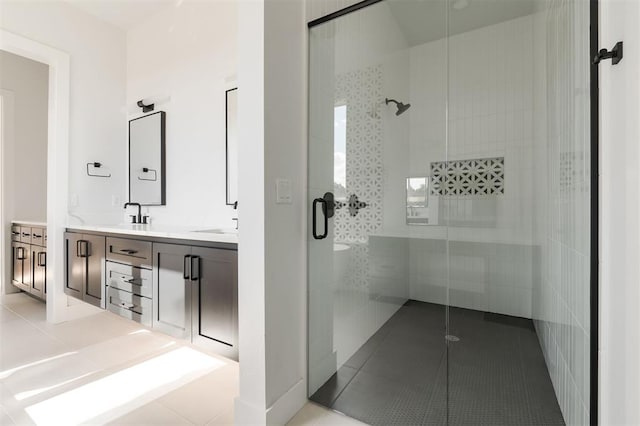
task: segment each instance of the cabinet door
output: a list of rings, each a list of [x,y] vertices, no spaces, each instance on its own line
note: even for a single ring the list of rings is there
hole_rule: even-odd
[[[23,244],[19,243],[12,243],[12,283],[17,287],[25,291],[29,291],[29,287],[24,284],[24,278],[25,268],[28,274],[28,268],[25,267],[26,261],[28,257],[27,250],[28,252],[28,247]]]
[[[31,293],[40,298],[45,300],[46,288],[46,248],[32,245],[31,248],[33,273],[32,274]]]
[[[191,284],[188,279],[190,272],[191,247],[187,246],[167,244],[159,244],[153,243],[153,327],[161,331],[176,337],[190,339],[191,335]]]
[[[105,256],[105,236],[88,235],[84,234],[82,237],[82,241],[80,246],[81,250],[81,255],[85,256],[87,264],[86,273],[86,278],[83,297],[84,301],[98,307],[105,308],[105,276],[104,272]]]
[[[64,293],[79,299],[83,299],[84,286],[87,264],[85,257],[81,257],[80,248],[82,238],[82,234],[72,233],[65,233],[65,280]]]
[[[193,342],[197,343],[208,347],[219,354],[236,359],[238,355],[237,342],[237,251],[230,250],[193,247],[191,263],[192,263],[191,277],[193,285],[193,304],[194,308],[193,321]]]

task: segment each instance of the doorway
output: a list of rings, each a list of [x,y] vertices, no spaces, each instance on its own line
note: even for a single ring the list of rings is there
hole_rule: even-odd
[[[596,188],[592,188],[590,2],[495,2],[382,0],[366,2],[309,24],[309,194],[309,390],[310,399],[370,424],[540,424],[586,424],[594,420],[592,409],[592,323],[591,298],[592,204]]]

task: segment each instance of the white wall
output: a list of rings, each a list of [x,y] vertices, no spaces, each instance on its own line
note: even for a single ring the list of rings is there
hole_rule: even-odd
[[[306,308],[306,222],[306,160],[306,85],[306,28],[304,22],[304,3],[297,1],[269,0],[239,3],[239,88],[239,123],[252,123],[239,128],[240,179],[239,196],[245,203],[240,211],[241,231],[239,235],[239,299],[240,343],[240,394],[236,402],[236,421],[242,424],[285,424],[306,402]],[[291,179],[293,204],[275,204],[275,177]]]
[[[589,65],[589,4],[584,2],[555,1],[535,17],[535,57],[536,116],[535,173],[538,189],[535,193],[535,234],[537,241],[533,306],[537,333],[560,406],[567,424],[587,424],[589,419],[590,331],[590,311],[589,306],[590,284],[589,276],[590,266],[590,162],[591,158],[590,141],[589,92],[590,88]],[[573,51],[571,56],[564,55],[565,51]]]
[[[0,88],[13,92],[14,104],[14,137],[3,142],[12,145],[3,147],[10,155],[3,157],[3,169],[11,167],[15,174],[6,180],[6,189],[11,196],[4,208],[5,218],[9,220],[46,221],[47,179],[48,81],[49,70],[47,65],[0,50]]]
[[[531,274],[533,185],[531,156],[533,140],[532,120],[533,110],[532,63],[533,30],[531,16],[525,16],[410,48],[410,96],[408,152],[406,162],[392,162],[386,166],[386,175],[398,169],[400,176],[429,176],[432,162],[504,157],[505,171],[504,195],[430,197],[431,207],[438,201],[442,211],[434,226],[406,226],[404,207],[404,199],[385,206],[385,234],[412,237],[410,270],[412,299],[522,317],[530,318],[532,286]],[[397,183],[395,192],[404,196],[403,188]],[[458,221],[447,226],[446,218]],[[451,241],[448,253],[443,242]],[[400,137],[394,142],[401,146],[403,141]]]
[[[181,225],[229,227],[235,226],[231,219],[238,216],[231,206],[226,206],[225,117],[225,90],[236,86],[237,64],[237,3],[233,1],[186,1],[162,10],[127,32],[127,104],[128,120],[140,116],[142,111],[135,105],[138,100],[155,97],[168,100],[156,104],[156,111],[167,111],[166,156],[166,206],[146,208],[154,223]]]
[[[56,48],[71,55],[71,63],[69,150],[69,180],[70,212],[81,217],[87,221],[100,222],[116,221],[120,219],[121,205],[112,205],[112,198],[124,199],[125,176],[126,167],[122,160],[125,147],[126,117],[124,112],[125,98],[125,32],[101,21],[64,2],[31,2],[11,1],[0,4],[0,27],[11,32]],[[86,162],[100,161],[113,176],[108,179],[87,177]]]
[[[640,82],[638,78],[640,74],[640,3],[634,0],[601,0],[600,5],[600,48],[612,48],[617,41],[624,41],[625,58],[616,66],[605,60],[599,65],[600,81],[600,243],[600,425],[635,425],[640,424],[640,344],[640,311],[637,306],[640,301],[640,232],[640,168],[640,148],[638,144],[640,137]]]

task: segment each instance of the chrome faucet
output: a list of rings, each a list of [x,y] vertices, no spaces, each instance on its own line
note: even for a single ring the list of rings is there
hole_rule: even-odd
[[[132,219],[132,223],[142,223],[141,207],[140,203],[132,202],[128,202],[124,204],[124,206],[125,210],[128,206],[136,206],[138,207],[138,211],[137,216],[131,215]]]

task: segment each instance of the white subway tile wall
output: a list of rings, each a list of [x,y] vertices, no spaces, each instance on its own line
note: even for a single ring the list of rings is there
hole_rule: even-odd
[[[546,4],[546,9],[534,16],[534,106],[535,141],[534,146],[534,173],[536,184],[534,195],[534,232],[535,238],[533,312],[534,320],[559,403],[567,424],[578,425],[587,424],[589,420],[590,314],[589,304],[590,290],[590,157],[589,2],[566,0],[552,0]]]

